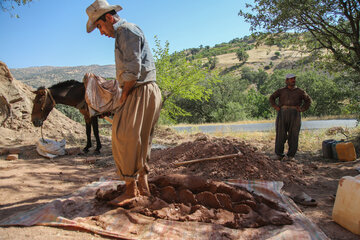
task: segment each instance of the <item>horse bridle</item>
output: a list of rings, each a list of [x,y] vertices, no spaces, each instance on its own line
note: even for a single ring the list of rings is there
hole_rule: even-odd
[[[47,98],[49,95],[52,102],[52,106],[53,108],[56,104],[56,103],[49,89],[47,88],[45,88],[45,99],[41,107],[42,112],[43,111],[45,107]]]

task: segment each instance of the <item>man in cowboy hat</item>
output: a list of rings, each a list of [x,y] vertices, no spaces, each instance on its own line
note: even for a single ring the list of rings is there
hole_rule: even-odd
[[[159,116],[161,107],[161,93],[156,83],[156,73],[154,60],[148,44],[142,31],[137,25],[127,22],[119,17],[117,12],[123,9],[118,5],[109,5],[106,0],[97,0],[87,8],[86,12],[89,18],[87,24],[87,32],[90,33],[97,27],[101,34],[115,39],[115,52],[116,78],[119,82],[122,89],[122,95],[120,99],[121,108],[115,112],[112,128],[112,151],[118,174],[126,183],[126,192],[110,202],[112,204],[121,206],[127,203],[139,195],[149,196],[150,192],[147,179],[147,175],[149,170],[147,162],[150,157],[151,144],[154,128]]]
[[[309,109],[311,103],[311,99],[307,93],[303,90],[297,87],[296,86],[296,75],[292,74],[287,74],[285,82],[286,83],[286,87],[278,89],[270,96],[269,101],[273,108],[277,111],[276,126],[275,152],[278,158],[284,160],[293,160],[298,148],[298,143],[299,135],[301,124],[301,113]],[[287,139],[288,143],[288,149],[287,156],[284,155],[284,145]],[[278,103],[274,100],[279,99]]]

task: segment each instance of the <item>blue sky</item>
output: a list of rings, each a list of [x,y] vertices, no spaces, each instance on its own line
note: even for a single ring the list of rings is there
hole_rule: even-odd
[[[86,23],[88,18],[85,10],[94,0],[34,0],[29,4],[21,7],[17,7],[13,13],[17,13],[21,18],[11,17],[9,13],[0,11],[0,27],[1,31],[0,44],[0,60],[6,63],[9,68],[20,68],[36,66],[75,66],[96,64],[101,65],[114,64],[114,39],[101,36],[96,28],[90,35],[86,31]],[[250,35],[249,24],[244,22],[243,18],[237,15],[240,9],[245,9],[245,1],[233,0],[184,0],[180,1],[172,0],[108,0],[109,4],[120,4],[124,9],[118,13],[123,18],[140,26],[144,32],[151,48],[155,47],[154,38],[155,34],[164,46],[165,41],[169,42],[171,52],[199,46],[213,46],[218,43],[227,42],[235,38]]]

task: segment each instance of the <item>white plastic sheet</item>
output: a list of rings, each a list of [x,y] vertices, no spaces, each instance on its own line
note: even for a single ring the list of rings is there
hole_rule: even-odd
[[[65,155],[66,152],[65,149],[66,140],[64,139],[59,142],[54,140],[46,139],[43,140],[41,137],[36,143],[37,147],[36,149],[37,151],[40,155],[51,159],[58,156]]]

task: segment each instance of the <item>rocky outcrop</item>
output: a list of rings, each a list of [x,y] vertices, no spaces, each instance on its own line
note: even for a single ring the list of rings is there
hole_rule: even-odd
[[[34,95],[32,92],[33,88],[15,79],[5,63],[0,61],[0,141],[0,145],[11,145],[17,143],[32,142],[33,144],[41,137],[40,128],[35,128],[31,122],[32,102]],[[85,128],[80,124],[68,118],[56,109],[53,109],[44,124],[43,129],[44,136],[57,139],[66,138],[71,141],[74,141],[78,138],[84,138],[85,134]]]

